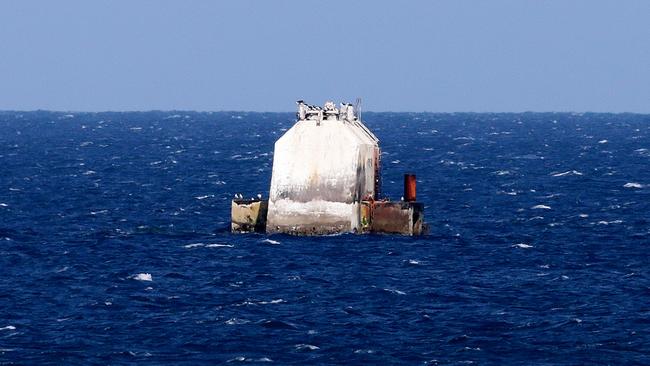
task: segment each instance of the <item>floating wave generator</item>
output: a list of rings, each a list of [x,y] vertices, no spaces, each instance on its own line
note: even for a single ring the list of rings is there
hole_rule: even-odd
[[[333,102],[326,102],[322,108],[298,101],[297,122],[275,144],[269,199],[243,199],[243,195],[237,193],[231,203],[231,230],[236,233],[251,232],[283,233],[298,235],[325,235],[341,233],[385,233],[411,235],[421,235],[424,229],[423,204],[416,201],[416,177],[412,174],[404,174],[404,195],[402,200],[394,202],[380,197],[381,180],[379,140],[361,121],[353,106],[348,103],[342,103],[338,109]]]

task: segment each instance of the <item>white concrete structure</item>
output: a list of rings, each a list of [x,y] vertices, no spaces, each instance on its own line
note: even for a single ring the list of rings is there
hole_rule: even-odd
[[[275,144],[274,156],[267,222],[267,232],[281,232],[297,234],[324,234],[359,231],[361,227],[359,201],[374,198],[378,192],[379,159],[380,153],[377,138],[361,122],[354,112],[354,108],[349,104],[342,104],[339,110],[332,102],[327,102],[323,108],[308,105],[299,100],[296,124],[283,135]]]

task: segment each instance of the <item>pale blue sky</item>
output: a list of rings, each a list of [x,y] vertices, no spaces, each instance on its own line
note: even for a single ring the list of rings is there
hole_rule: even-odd
[[[41,0],[0,1],[0,109],[41,109],[86,111],[151,109],[293,111],[298,98],[319,105],[327,99],[353,101],[359,95],[367,111],[545,111],[650,112],[650,0],[602,0],[391,1],[231,1]]]

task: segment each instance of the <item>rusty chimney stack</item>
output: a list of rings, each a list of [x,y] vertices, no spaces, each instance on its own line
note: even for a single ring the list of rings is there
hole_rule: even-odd
[[[415,202],[416,200],[416,175],[414,174],[405,174],[404,177],[404,201],[409,202]]]

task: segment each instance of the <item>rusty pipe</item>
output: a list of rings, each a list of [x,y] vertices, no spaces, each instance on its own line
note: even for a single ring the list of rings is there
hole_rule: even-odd
[[[412,202],[416,201],[416,175],[414,174],[410,174],[406,173],[408,174],[404,174],[404,201],[408,202]]]

